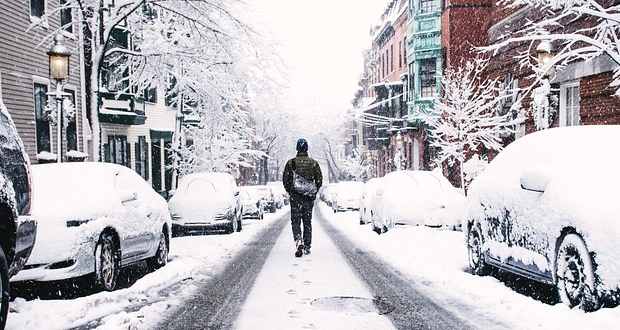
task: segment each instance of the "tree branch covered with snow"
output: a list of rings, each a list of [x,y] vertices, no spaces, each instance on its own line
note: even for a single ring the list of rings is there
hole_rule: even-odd
[[[556,48],[556,54],[551,61],[541,68],[536,68],[536,64],[531,57],[531,52],[524,52],[517,57],[521,66],[531,66],[540,78],[553,67],[561,68],[575,61],[588,61],[605,54],[619,66],[615,69],[612,87],[620,87],[620,43],[618,37],[620,30],[620,5],[615,1],[605,0],[601,1],[586,0],[501,0],[498,4],[513,8],[527,7],[527,10],[539,10],[543,17],[539,20],[526,22],[517,34],[511,34],[498,42],[483,49],[496,54],[508,46],[515,43],[529,43],[529,49],[535,49],[536,44],[543,40],[550,40]],[[566,27],[579,20],[587,22],[584,26],[574,27],[574,31],[567,31]],[[616,95],[620,95],[620,89],[616,89]],[[589,22],[593,22],[590,26]]]
[[[441,77],[443,96],[434,101],[435,112],[442,115],[423,114],[422,118],[430,128],[431,145],[439,149],[437,163],[442,164],[447,161],[448,166],[459,166],[461,174],[461,188],[466,186],[463,163],[483,146],[489,149],[500,151],[503,147],[501,135],[514,132],[514,126],[523,120],[520,116],[516,116],[512,110],[501,116],[499,112],[503,100],[511,96],[508,87],[500,87],[500,83],[496,80],[483,79],[480,74],[485,67],[482,61],[468,62],[465,66],[456,69],[448,68]]]

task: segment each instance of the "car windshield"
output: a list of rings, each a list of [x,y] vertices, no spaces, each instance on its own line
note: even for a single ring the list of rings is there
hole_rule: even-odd
[[[211,182],[207,180],[201,179],[196,179],[194,180],[188,184],[187,191],[190,194],[212,194],[218,192],[218,190],[215,185]]]

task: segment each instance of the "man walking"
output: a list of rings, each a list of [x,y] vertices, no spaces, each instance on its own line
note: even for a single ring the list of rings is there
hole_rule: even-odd
[[[322,185],[322,173],[319,164],[313,159],[308,156],[308,142],[303,138],[298,140],[296,146],[297,156],[289,160],[285,166],[283,176],[283,185],[290,196],[291,214],[291,220],[293,236],[296,246],[295,257],[301,257],[303,253],[310,254],[310,250],[312,241],[312,227],[311,222],[313,206],[317,191]],[[312,186],[311,189],[300,189],[298,183],[302,186]],[[303,222],[303,234],[301,226]]]

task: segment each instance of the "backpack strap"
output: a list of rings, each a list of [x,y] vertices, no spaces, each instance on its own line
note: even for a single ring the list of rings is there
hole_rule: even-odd
[[[296,167],[295,160],[294,158],[292,161],[292,170],[295,171],[296,171]]]

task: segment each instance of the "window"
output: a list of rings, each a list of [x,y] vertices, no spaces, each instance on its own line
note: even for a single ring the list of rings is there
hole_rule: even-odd
[[[420,14],[432,13],[434,11],[435,1],[436,0],[420,0]]]
[[[45,0],[30,0],[30,15],[31,17],[42,18],[45,14]]]
[[[560,95],[560,126],[575,126],[579,125],[580,113],[580,91],[578,83],[566,84],[568,85],[561,86]]]
[[[157,89],[155,88],[145,88],[143,94],[144,92],[144,98],[146,102],[155,103],[157,102]]]
[[[176,81],[176,77],[175,77],[171,75],[168,78],[168,84],[166,93],[165,98],[165,105],[168,106],[172,106],[176,103],[177,93],[175,90],[177,82]]]
[[[74,115],[67,124],[66,132],[67,146],[67,150],[78,150],[77,133],[76,117],[75,108],[76,107],[75,102],[75,91],[71,90],[64,90],[68,95],[67,97],[71,104],[74,108]]]
[[[60,17],[61,25],[64,30],[65,31],[69,33],[73,33],[72,19],[72,15],[71,8],[67,6],[67,0],[60,0],[60,4],[61,8],[60,13]]]
[[[424,59],[420,61],[420,84],[421,98],[431,98],[435,96],[436,92],[436,58],[431,58],[429,59]]]
[[[135,145],[135,169],[138,174],[147,181],[149,179],[148,166],[149,166],[148,161],[148,144],[145,136],[139,136],[138,141]]]
[[[392,43],[390,46],[390,72],[393,72],[394,70],[394,48]]]
[[[403,67],[404,62],[403,59],[404,59],[403,52],[405,48],[405,42],[404,40],[401,42],[399,42],[399,69]]]
[[[108,136],[109,162],[126,166],[130,168],[130,153],[129,146],[127,143],[127,137],[119,135],[119,136]]]
[[[129,74],[126,65],[128,61],[121,55],[114,54],[105,60],[102,76],[103,84],[108,91],[113,92],[118,92],[125,91],[130,87],[127,79]],[[110,44],[109,48],[119,47],[120,48],[128,49],[128,31],[117,28],[111,33]]]
[[[36,129],[37,149],[37,153],[44,151],[51,152],[50,137],[50,123],[46,113],[45,114],[45,109],[47,102],[47,96],[48,86],[44,84],[34,83],[34,97],[35,113]]]

